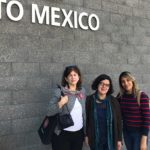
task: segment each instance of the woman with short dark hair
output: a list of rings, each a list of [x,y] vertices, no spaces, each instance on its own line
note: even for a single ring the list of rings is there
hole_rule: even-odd
[[[86,124],[86,132],[87,136],[86,138],[86,142],[90,147],[91,150],[121,150],[122,144],[122,131],[121,116],[119,104],[115,97],[112,96],[113,91],[113,87],[111,78],[107,75],[106,74],[102,74],[99,76],[93,81],[92,88],[92,89],[96,91],[91,95],[87,97],[86,104],[86,117],[87,115]]]
[[[60,128],[59,124],[56,126],[52,140],[52,149],[55,150],[82,150],[83,143],[85,135],[85,118],[86,120],[85,113],[85,101],[86,97],[84,88],[82,86],[82,81],[81,74],[79,68],[75,65],[71,65],[73,66],[67,66],[64,71],[62,78],[62,82],[60,88],[57,87],[54,91],[53,95],[49,103],[48,114],[50,116],[60,113],[65,114],[69,111],[73,121],[74,125],[70,126],[66,128]],[[63,92],[64,96],[60,94]]]

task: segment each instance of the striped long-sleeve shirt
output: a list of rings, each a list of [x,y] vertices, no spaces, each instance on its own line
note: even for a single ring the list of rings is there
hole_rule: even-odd
[[[149,102],[149,98],[143,91],[141,94],[140,103],[140,107],[137,101],[137,98],[132,94],[125,94],[122,96],[118,98],[121,108],[122,116],[123,120],[123,124],[124,128],[126,128],[130,130],[140,130],[142,131],[142,135],[148,135],[148,133],[150,126],[150,111]]]

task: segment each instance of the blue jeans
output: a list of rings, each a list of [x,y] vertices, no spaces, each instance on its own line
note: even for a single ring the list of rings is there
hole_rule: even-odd
[[[140,145],[141,135],[140,131],[131,131],[123,130],[124,140],[127,150],[140,150]]]

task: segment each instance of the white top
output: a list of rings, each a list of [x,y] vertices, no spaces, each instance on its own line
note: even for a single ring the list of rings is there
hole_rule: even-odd
[[[82,111],[82,107],[78,99],[77,97],[73,108],[71,112],[70,113],[72,117],[74,124],[74,125],[64,129],[64,130],[69,131],[76,131],[80,130],[83,126],[83,122]]]

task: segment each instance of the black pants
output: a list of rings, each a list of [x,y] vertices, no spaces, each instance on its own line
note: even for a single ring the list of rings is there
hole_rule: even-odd
[[[107,142],[106,144],[102,144],[101,146],[101,150],[109,150],[108,147]],[[90,146],[90,150],[95,150],[97,148],[91,148]]]
[[[84,138],[83,129],[80,130],[75,132],[66,131],[62,131],[60,135],[57,136],[56,133],[53,137],[52,142],[52,150],[82,150]]]

